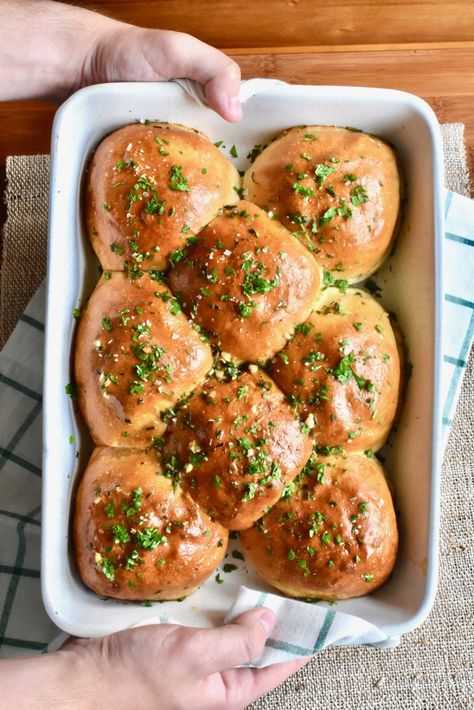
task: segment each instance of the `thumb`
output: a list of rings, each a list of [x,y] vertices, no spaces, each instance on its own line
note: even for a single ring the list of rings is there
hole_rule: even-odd
[[[140,28],[115,22],[106,31],[102,30],[89,55],[83,75],[83,85],[105,81],[167,81],[171,79],[187,78],[195,80],[203,86],[208,105],[228,121],[238,121],[243,116],[239,97],[240,85],[240,69],[237,63],[223,53],[188,34],[170,31]]]
[[[186,644],[182,651],[185,658],[186,667],[190,668],[192,674],[200,678],[247,663],[259,656],[263,649],[265,642],[275,623],[275,617],[272,611],[263,607],[245,612],[234,619],[232,623],[213,629],[198,629],[189,636]]]
[[[243,115],[239,96],[241,73],[238,64],[222,52],[204,43],[192,36],[182,33],[168,32],[165,40],[168,45],[168,56],[174,57],[172,72],[172,78],[189,78],[197,81],[204,86],[205,95],[209,106],[229,121],[239,121]]]

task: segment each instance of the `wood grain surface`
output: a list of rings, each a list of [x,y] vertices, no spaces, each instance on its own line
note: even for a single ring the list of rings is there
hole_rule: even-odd
[[[97,10],[109,16],[146,27],[158,27],[188,32],[211,44],[223,48],[258,47],[313,46],[356,44],[414,43],[473,40],[474,4],[472,0],[445,0],[441,2],[430,0],[340,0],[266,0],[259,2],[252,0],[160,0],[104,0],[94,2],[84,1],[73,3]]]
[[[334,0],[329,4],[305,0],[271,0],[264,3],[256,3],[243,0],[238,4],[227,0],[196,0],[133,2],[126,0],[86,2],[78,4],[99,10],[116,18],[150,27],[156,26],[192,32],[204,40],[224,48],[241,66],[243,79],[258,76],[278,78],[293,83],[385,87],[405,90],[419,95],[430,103],[441,122],[463,122],[466,127],[466,140],[470,170],[474,174],[474,1],[460,0],[456,2],[359,0]],[[49,152],[51,127],[56,105],[41,102],[0,103],[0,192],[4,185],[4,166],[6,155]],[[0,222],[4,220],[3,207],[0,207]]]

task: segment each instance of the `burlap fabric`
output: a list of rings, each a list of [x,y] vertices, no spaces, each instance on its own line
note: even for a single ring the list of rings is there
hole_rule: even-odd
[[[437,598],[428,620],[417,630],[404,636],[399,647],[386,651],[364,648],[329,649],[318,655],[303,669],[281,686],[251,706],[252,710],[383,710],[416,709],[445,710],[474,708],[474,522],[474,359],[472,351],[443,465],[441,491],[440,583]],[[0,343],[4,341],[45,274],[49,156],[27,156],[7,158],[7,187],[6,198],[8,217],[4,232],[3,262],[0,269]],[[464,149],[462,124],[443,125],[447,187],[469,196],[469,181]]]

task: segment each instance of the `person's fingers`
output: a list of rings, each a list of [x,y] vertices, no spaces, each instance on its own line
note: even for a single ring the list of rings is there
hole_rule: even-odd
[[[240,85],[240,69],[237,63],[220,51],[187,34],[178,32],[140,28],[109,20],[109,25],[99,33],[86,58],[82,72],[81,85],[109,81],[166,81],[171,79],[188,78],[195,80],[203,85],[208,105],[229,121],[238,121],[243,116],[239,97]]]
[[[248,662],[258,657],[263,649],[265,641],[274,625],[275,619],[273,612],[265,608],[259,608],[244,613],[235,618],[233,622],[214,629],[206,629],[186,630],[187,636],[181,645],[180,654],[184,666],[198,679]]]
[[[309,662],[311,657],[276,664],[260,669],[252,669],[248,668],[234,669],[223,672],[221,676],[226,688],[226,707],[235,708],[243,708],[261,696],[270,691]]]
[[[170,32],[163,38],[168,46],[166,54],[172,59],[169,78],[189,78],[197,81],[204,86],[206,98],[210,107],[212,108],[229,121],[238,121],[242,116],[242,111],[239,95],[241,72],[237,63],[220,51],[187,34]]]

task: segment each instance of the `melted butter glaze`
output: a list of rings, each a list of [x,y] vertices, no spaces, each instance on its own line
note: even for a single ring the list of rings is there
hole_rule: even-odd
[[[212,342],[239,360],[255,361],[265,360],[284,346],[286,334],[309,315],[320,292],[321,272],[311,254],[282,226],[269,218],[263,210],[248,202],[242,201],[234,208],[225,210],[223,214],[217,217],[200,233],[196,243],[187,250],[187,255],[170,273],[169,281],[171,289],[179,295],[187,314],[211,334]]]
[[[180,310],[179,305],[168,290],[147,275],[137,281],[131,282],[124,273],[112,272],[109,279],[102,277],[92,295],[79,323],[75,353],[75,371],[81,410],[96,443],[117,446],[148,446],[154,437],[162,434],[166,426],[159,415],[203,380],[212,365],[212,355],[209,347],[203,343]]]
[[[135,124],[123,127],[105,138],[96,150],[88,172],[86,202],[86,222],[92,245],[104,269],[115,270],[129,269],[133,271],[167,268],[169,254],[186,244],[186,239],[197,232],[214,217],[222,206],[235,203],[237,196],[235,190],[240,185],[240,178],[235,168],[202,133],[174,124],[153,123],[149,125]]]
[[[164,452],[165,470],[180,479],[182,485],[205,511],[229,529],[243,529],[250,526],[269,507],[278,500],[282,492],[302,468],[311,453],[311,442],[300,430],[300,426],[277,387],[262,371],[253,374],[245,373],[232,382],[207,381],[190,399],[170,425],[166,434]]]
[[[299,416],[311,426],[311,435],[318,446],[341,446],[348,451],[377,450],[383,445],[390,431],[397,409],[400,379],[400,361],[396,341],[388,316],[380,305],[367,293],[359,289],[349,289],[343,294],[335,288],[329,288],[324,293],[315,311],[300,329],[282,352],[276,356],[270,366],[270,373],[279,386],[286,394]]]
[[[269,583],[289,596],[333,600],[359,596],[371,592],[385,582],[392,571],[396,558],[398,540],[396,520],[391,496],[379,463],[360,454],[352,454],[345,457],[313,457],[295,483],[293,491],[280,501],[252,528],[239,534],[248,556],[259,574]]]
[[[264,150],[246,172],[243,182],[248,199],[270,211],[311,250],[318,262],[327,270],[337,272],[338,277],[354,282],[365,278],[376,270],[387,255],[398,223],[400,204],[400,178],[395,152],[389,145],[380,139],[362,132],[327,126],[295,127],[285,131]]]
[[[75,547],[80,573],[85,584],[100,595],[129,600],[165,600],[181,598],[191,593],[210,575],[223,558],[226,551],[228,532],[212,520],[193,502],[192,498],[163,476],[154,451],[97,447],[92,455],[77,492],[73,530]]]

